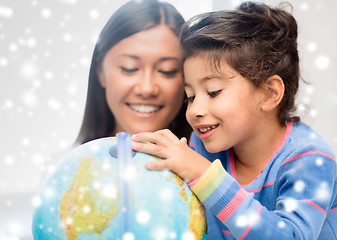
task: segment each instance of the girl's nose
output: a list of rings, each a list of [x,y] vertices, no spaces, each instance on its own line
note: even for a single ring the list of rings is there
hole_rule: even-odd
[[[138,95],[146,98],[151,97],[157,96],[159,93],[160,88],[156,79],[155,73],[151,72],[147,72],[143,74],[143,76],[139,80],[135,87],[135,93]]]
[[[206,107],[204,103],[203,105],[203,101],[199,98],[195,97],[193,101],[189,103],[187,108],[186,115],[193,119],[200,118],[206,116],[207,112],[207,108]]]

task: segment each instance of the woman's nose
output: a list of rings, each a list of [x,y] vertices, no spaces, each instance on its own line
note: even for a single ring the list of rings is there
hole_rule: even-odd
[[[148,98],[149,97],[157,96],[159,93],[160,87],[156,78],[155,73],[151,72],[145,72],[141,78],[138,81],[135,87],[135,93],[140,96]]]

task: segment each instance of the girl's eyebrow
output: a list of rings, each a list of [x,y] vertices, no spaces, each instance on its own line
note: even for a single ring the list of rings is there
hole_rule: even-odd
[[[216,79],[220,79],[220,77],[215,75],[208,75],[210,76],[206,76],[198,80],[198,83],[203,83],[209,81],[207,80]],[[184,80],[184,85],[187,87],[191,86],[188,82],[187,84]]]

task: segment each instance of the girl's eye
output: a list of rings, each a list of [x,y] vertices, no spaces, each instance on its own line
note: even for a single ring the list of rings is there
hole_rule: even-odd
[[[211,97],[215,97],[220,94],[222,90],[218,90],[217,91],[213,91],[206,93]]]
[[[168,77],[174,77],[178,72],[178,70],[166,71],[160,70],[159,72],[164,75]]]
[[[122,71],[123,72],[128,73],[132,73],[137,71],[139,69],[135,68],[132,68],[120,67]]]
[[[195,98],[195,96],[189,96],[191,97],[187,97],[185,100],[185,102],[189,103],[193,102],[193,101]]]

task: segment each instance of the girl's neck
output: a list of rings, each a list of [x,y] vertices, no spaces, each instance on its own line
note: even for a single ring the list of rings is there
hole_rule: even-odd
[[[237,179],[241,185],[246,185],[250,183],[257,178],[268,162],[271,159],[272,155],[282,141],[284,135],[287,127],[279,124],[275,124],[274,126],[264,126],[264,130],[260,131],[260,134],[251,139],[246,143],[239,146],[233,147],[235,168]]]

